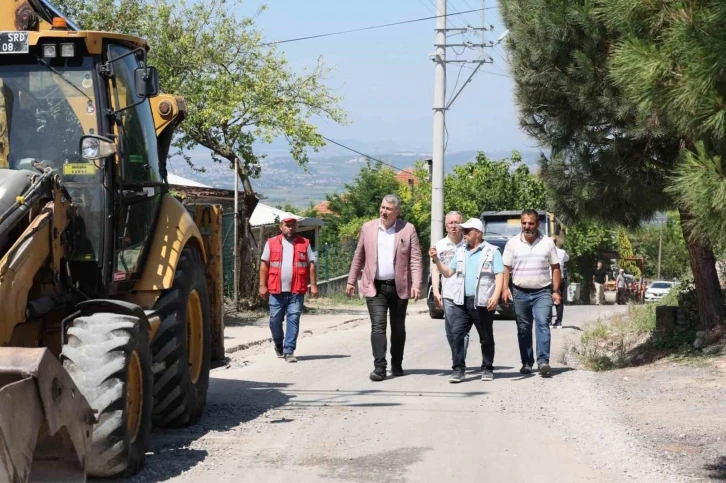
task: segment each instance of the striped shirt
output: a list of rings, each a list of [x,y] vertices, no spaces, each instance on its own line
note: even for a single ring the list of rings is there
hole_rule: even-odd
[[[528,289],[539,289],[552,285],[551,266],[560,263],[554,242],[548,237],[544,237],[540,231],[536,240],[531,244],[527,242],[522,234],[509,240],[505,247],[503,257],[503,264],[511,268],[511,280],[515,286]]]

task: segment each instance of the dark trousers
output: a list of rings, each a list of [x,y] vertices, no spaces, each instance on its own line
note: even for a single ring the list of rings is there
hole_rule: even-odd
[[[567,279],[562,279],[560,286],[560,289],[562,294],[561,303],[555,306],[556,316],[555,320],[552,325],[561,326],[562,322],[564,309],[567,293]]]
[[[620,305],[627,304],[626,293],[626,289],[624,288],[617,288],[617,298],[616,302]]]
[[[466,297],[463,305],[450,304],[450,319],[452,339],[452,369],[466,370],[465,361],[466,353],[465,338],[474,324],[479,334],[482,357],[482,369],[493,370],[493,363],[495,352],[495,345],[493,331],[493,322],[494,312],[490,312],[484,307],[475,307],[474,302],[474,297]]]
[[[408,299],[401,299],[397,294],[395,284],[391,281],[387,283],[376,281],[375,285],[377,292],[376,296],[366,298],[367,305],[371,321],[371,342],[375,368],[385,369],[387,365],[386,359],[388,311],[390,311],[391,339],[391,367],[401,367],[406,337],[405,322]]]

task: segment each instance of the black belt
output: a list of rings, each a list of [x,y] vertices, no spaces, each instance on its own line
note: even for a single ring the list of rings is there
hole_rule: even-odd
[[[378,285],[384,285],[395,286],[395,279],[389,280],[383,280],[375,279],[374,283]]]
[[[553,286],[549,285],[541,288],[531,289],[533,288],[525,288],[517,286],[513,284],[513,287],[517,289],[519,291],[526,293],[532,293],[541,291],[546,290],[551,290]]]

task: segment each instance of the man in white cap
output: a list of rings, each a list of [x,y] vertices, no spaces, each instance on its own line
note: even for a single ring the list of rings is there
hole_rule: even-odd
[[[448,267],[442,263],[434,246],[429,251],[429,255],[439,271],[445,278],[451,279],[446,285],[451,289],[452,299],[445,299],[444,304],[450,304],[447,313],[450,317],[452,340],[452,363],[453,372],[449,379],[449,383],[458,383],[463,380],[465,371],[465,353],[464,338],[474,324],[479,334],[483,360],[481,380],[493,381],[493,364],[495,349],[493,330],[493,316],[502,292],[504,268],[501,254],[496,246],[483,241],[485,228],[481,220],[473,218],[460,225],[466,244],[458,248]]]

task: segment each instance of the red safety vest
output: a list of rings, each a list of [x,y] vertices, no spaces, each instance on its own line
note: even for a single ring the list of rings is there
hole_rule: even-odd
[[[307,293],[307,289],[309,277],[309,265],[308,254],[309,240],[297,235],[293,241],[293,264],[291,288],[291,293],[299,294],[303,294]],[[270,252],[268,278],[268,289],[270,294],[277,294],[281,293],[281,269],[283,254],[282,241],[283,235],[281,234],[268,240],[268,244]]]

